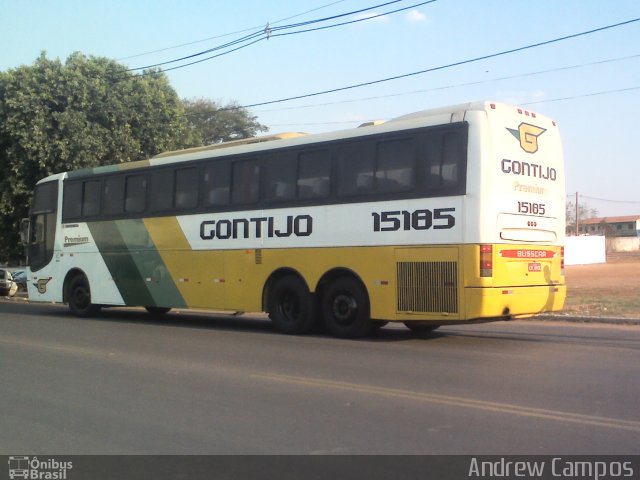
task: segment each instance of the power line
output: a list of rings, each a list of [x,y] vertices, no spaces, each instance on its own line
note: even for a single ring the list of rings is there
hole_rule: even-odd
[[[406,74],[368,82],[302,95],[244,105],[238,105],[216,109],[217,112],[222,111],[245,109],[266,105],[271,105],[299,99],[313,97],[335,92],[357,88],[407,77],[422,74],[454,67],[504,55],[555,43],[565,40],[579,37],[614,28],[626,25],[640,21],[640,17],[625,21],[593,29],[578,33],[517,48],[444,65]],[[640,55],[630,55],[632,56],[615,59],[602,60],[592,63],[554,69],[513,76],[514,78],[527,75],[534,75],[573,68],[588,65],[628,59],[637,57]],[[207,114],[212,112],[201,113],[185,114],[183,116],[189,117]],[[468,84],[459,84],[459,85],[439,87],[437,89],[451,88],[455,86],[465,86]],[[638,87],[631,87],[622,91],[634,90]],[[598,92],[599,96],[611,92]],[[546,100],[549,102],[563,100],[561,99]],[[303,107],[289,107],[292,108],[303,108],[315,105],[308,105]],[[480,83],[484,83],[483,80],[478,82],[471,82],[471,84]],[[327,103],[322,105],[329,105],[332,103]],[[597,94],[586,94],[592,96]],[[502,77],[508,79],[512,77]],[[429,91],[432,89],[428,89],[424,91]],[[378,97],[369,97],[374,99]],[[422,91],[415,91],[418,93]]]
[[[436,2],[438,0],[428,0],[423,2],[399,9],[355,20],[322,27],[281,34],[264,33],[267,36],[263,36],[249,43],[228,51],[215,55],[191,62],[174,67],[161,70],[165,72],[176,70],[190,66],[223,56],[250,46],[261,41],[266,40],[270,38],[288,35],[303,33],[342,26],[349,24],[372,20],[372,19],[388,15],[427,4]],[[264,32],[260,32],[252,35],[254,37]],[[174,63],[175,61],[164,62],[167,63]],[[127,70],[138,70],[139,68]],[[266,33],[268,27],[264,29]],[[153,74],[156,72],[151,72],[148,74]],[[404,1],[402,0],[394,0],[397,1]],[[144,73],[140,75],[147,75]],[[396,2],[388,2],[392,3]],[[378,7],[370,7],[374,8]]]
[[[388,12],[380,14],[373,15],[368,17],[362,18],[327,26],[322,27],[318,27],[310,29],[271,35],[274,37],[284,36],[297,34],[337,27],[369,20],[404,11],[431,3],[433,3],[438,0],[430,0],[420,3],[412,5]]]
[[[263,28],[262,24],[257,26],[251,27],[244,29],[214,36],[202,39],[153,50],[116,59],[120,61],[139,57],[171,50],[204,42],[242,33],[253,31]],[[271,23],[274,25],[295,18],[347,1],[348,0],[338,0],[328,4],[322,5],[313,9],[281,19]]]
[[[418,94],[455,88],[472,86],[497,82],[499,81],[510,80],[563,71],[597,65],[640,58],[640,53],[628,56],[606,59],[580,64],[558,67],[550,69],[531,72],[488,79],[447,85],[425,89],[381,95],[344,100],[332,102],[319,103],[288,107],[260,110],[255,113],[282,111],[351,103],[397,97],[401,96]],[[547,101],[560,101],[556,99]],[[601,92],[605,94],[610,92]],[[543,103],[544,101],[538,102]]]
[[[129,71],[143,70],[175,63],[204,55],[211,52],[221,50],[240,43],[246,42],[259,36],[259,39],[248,44],[243,47],[237,48],[223,54],[216,55],[197,61],[164,70],[168,71],[186,67],[204,61],[209,60],[254,44],[261,40],[266,40],[275,36],[281,36],[285,34],[273,35],[273,31],[295,28],[328,21],[348,16],[366,12],[374,9],[400,2],[405,0],[392,0],[392,1],[361,9],[327,17],[294,24],[271,28],[269,24],[260,30],[253,33],[227,43],[189,55],[167,61],[129,69]],[[379,14],[356,21],[365,21],[380,16]],[[347,23],[355,23],[355,21],[329,26],[323,28],[331,28],[343,25]],[[423,3],[430,3],[437,0],[431,0]],[[304,33],[307,31],[291,32],[294,33]],[[421,5],[417,4],[410,8]],[[385,14],[396,13],[394,12],[389,12]]]
[[[600,198],[596,197],[587,196],[587,195],[580,194],[581,198],[585,198],[591,200],[606,202],[610,203],[625,204],[635,204],[640,205],[640,201],[621,200],[605,199]]]
[[[568,100],[591,97],[609,94],[640,90],[640,86],[635,86],[626,88],[590,93],[560,98],[537,101],[521,103],[520,106],[527,106],[536,104],[551,103]],[[275,124],[270,126],[287,126],[291,125],[312,126],[316,126],[336,124],[343,124],[362,123],[367,121],[371,121],[371,119],[367,120],[339,121],[330,122],[308,123]],[[604,199],[595,199],[599,201]],[[241,109],[245,107],[237,107]],[[584,197],[588,199],[592,197]],[[290,107],[295,109],[297,107]],[[377,98],[376,96],[371,98]],[[190,114],[185,116],[191,116]],[[639,201],[635,203],[640,203]]]
[[[636,86],[632,87],[618,89],[603,91],[584,94],[572,96],[553,99],[534,101],[521,104],[525,106],[546,103],[551,103],[582,98],[591,97],[609,94],[626,92],[640,89],[640,86]]]
[[[524,46],[495,53],[456,62],[405,74],[398,75],[381,79],[344,86],[312,93],[283,98],[275,100],[266,101],[249,104],[235,108],[248,108],[279,103],[333,93],[391,81],[446,69],[510,54],[556,43],[566,40],[572,39],[615,28],[631,24],[640,21],[640,17],[586,31]]]

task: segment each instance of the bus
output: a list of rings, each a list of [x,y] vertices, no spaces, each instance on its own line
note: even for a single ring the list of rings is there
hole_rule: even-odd
[[[441,325],[513,319],[562,309],[566,293],[564,274],[565,186],[561,141],[556,122],[535,112],[495,102],[477,102],[405,115],[389,121],[331,133],[279,135],[162,154],[147,160],[60,173],[37,182],[28,222],[29,296],[32,301],[65,302],[76,316],[94,316],[101,307],[139,306],[156,315],[187,308],[234,312],[267,312],[276,330],[299,335],[323,327],[336,337],[361,338],[388,322],[401,322],[415,332],[430,332]]]

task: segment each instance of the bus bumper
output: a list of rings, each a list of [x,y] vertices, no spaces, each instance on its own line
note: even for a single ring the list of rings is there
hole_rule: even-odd
[[[507,287],[475,288],[464,288],[466,311],[463,317],[470,319],[525,316],[547,312],[553,312],[562,310],[566,296],[566,285],[551,285],[547,286]]]

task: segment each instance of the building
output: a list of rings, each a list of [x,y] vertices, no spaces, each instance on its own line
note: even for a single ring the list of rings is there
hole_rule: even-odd
[[[603,235],[607,237],[640,237],[640,215],[635,215],[631,216],[605,217],[587,219],[579,221],[579,235]],[[573,227],[575,231],[575,224]]]

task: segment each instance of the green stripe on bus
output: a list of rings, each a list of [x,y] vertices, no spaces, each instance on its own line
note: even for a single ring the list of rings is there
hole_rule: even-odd
[[[90,231],[116,285],[126,305],[153,305],[153,299],[147,288],[115,221],[88,223]]]
[[[153,304],[145,304],[145,306],[186,307],[186,303],[180,293],[168,269],[164,263],[145,226],[142,219],[133,220],[119,220],[115,222],[137,268],[153,300]]]
[[[88,227],[126,305],[152,306],[184,307],[185,303],[177,289],[141,220],[122,220],[118,221],[93,222],[88,224]]]

